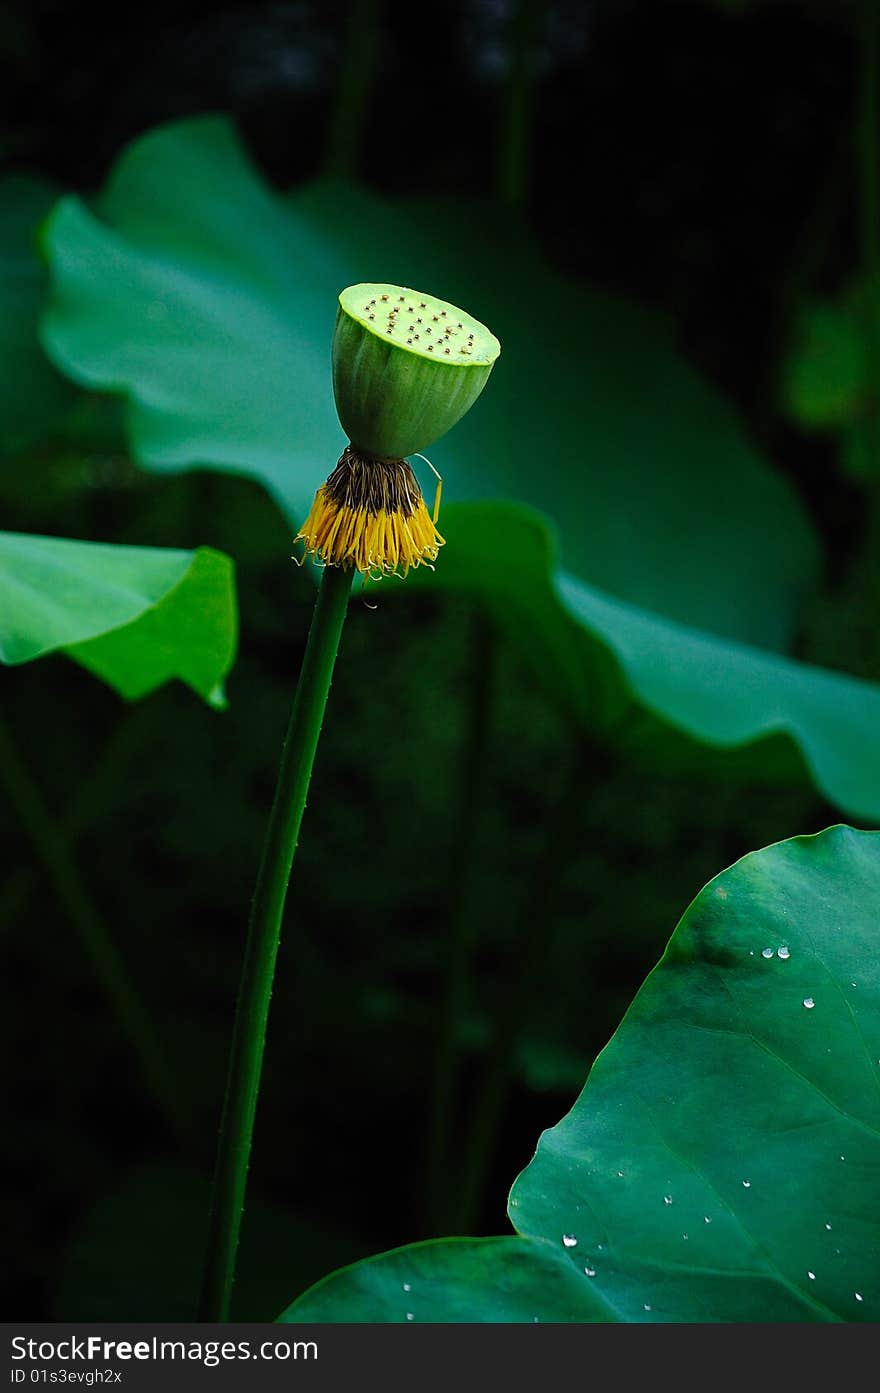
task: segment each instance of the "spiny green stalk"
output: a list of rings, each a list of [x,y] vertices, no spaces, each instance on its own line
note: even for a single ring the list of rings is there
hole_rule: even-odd
[[[266,1027],[285,898],[315,754],[355,569],[367,576],[400,574],[435,559],[441,542],[406,457],[429,446],[461,418],[481,393],[501,346],[487,328],[451,303],[411,288],[383,283],[360,283],[340,291],[332,351],[333,387],[338,416],[350,442],[328,480],[320,487],[297,538],[325,567],[296,693],[254,898],[242,972],[218,1149],[199,1319],[228,1319],[265,1041]]]
[[[209,1231],[198,1317],[202,1321],[226,1321],[229,1313],[265,1043],[267,1021],[286,894],[353,577],[351,568],[325,567],[318,595],[286,738],[253,901],[239,991],[217,1153]]]
[[[41,863],[58,902],[79,935],[96,976],[114,1012],[123,1033],[138,1060],[146,1082],[176,1135],[185,1145],[190,1133],[188,1114],[170,1065],[148,1014],[115,943],[113,933],[95,905],[64,840],[47,809],[39,790],[19,753],[16,741],[0,720],[0,782]]]

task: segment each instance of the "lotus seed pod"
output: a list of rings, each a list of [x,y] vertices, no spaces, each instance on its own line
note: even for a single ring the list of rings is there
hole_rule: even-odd
[[[483,389],[501,349],[498,340],[482,323],[448,302],[406,287],[364,282],[347,288],[340,295],[333,342],[333,387],[340,423],[358,452],[382,460],[399,460],[424,450],[446,433],[471,407]]]

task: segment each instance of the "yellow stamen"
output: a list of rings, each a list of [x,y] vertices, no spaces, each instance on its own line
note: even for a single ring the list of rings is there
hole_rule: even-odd
[[[295,540],[304,542],[305,554],[324,564],[351,567],[372,578],[397,574],[406,575],[409,569],[434,562],[444,541],[436,529],[436,501],[433,521],[427,510],[417,481],[407,461],[380,461],[360,455],[353,447],[348,447],[327,482],[318,491],[308,516]]]

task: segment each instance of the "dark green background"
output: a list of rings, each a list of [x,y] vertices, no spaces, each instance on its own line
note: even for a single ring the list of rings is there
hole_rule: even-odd
[[[221,716],[175,685],[132,707],[60,657],[2,673],[4,715],[57,817],[176,1062],[193,1138],[181,1148],[153,1108],[74,937],[13,817],[0,804],[3,1018],[14,1068],[7,1113],[7,1319],[189,1316],[245,921],[281,740],[314,592],[307,577],[290,565],[290,530],[257,485],[204,472],[170,479],[143,474],[115,450],[35,448],[0,473],[3,528],[135,544],[219,547],[236,557],[242,621],[241,650]],[[833,293],[848,283],[860,253],[852,148],[855,50],[851,9],[841,4],[719,4],[549,0],[537,49],[533,154],[525,215],[555,266],[668,311],[693,362],[738,406],[753,437],[801,494],[826,549],[825,593],[803,616],[797,652],[829,666],[877,678],[876,616],[864,576],[865,490],[840,472],[832,439],[801,434],[784,419],[776,389],[793,314],[804,291]],[[459,812],[480,620],[467,601],[420,590],[376,609],[353,603],[307,813],[275,993],[236,1311],[241,1318],[272,1317],[309,1283],[345,1261],[443,1231],[427,1217],[424,1161],[444,946],[455,910]],[[97,6],[9,5],[0,27],[3,162],[88,194],[130,137],[166,118],[218,109],[233,112],[257,162],[280,188],[323,170],[346,5],[151,4],[99,22]],[[693,893],[745,850],[838,820],[814,793],[649,777],[595,753],[587,757],[572,858],[552,869],[555,910],[529,996],[513,1096],[474,1233],[504,1232],[507,1188],[531,1155],[538,1132],[562,1115]],[[458,0],[432,8],[389,2],[377,13],[378,77],[358,140],[354,173],[383,193],[484,193],[496,184],[508,27],[506,7]],[[540,859],[543,821],[579,741],[522,661],[500,641],[495,655],[487,794],[477,833],[476,975],[460,1034],[465,1066],[455,1127],[467,1135],[472,1086],[493,1016],[513,969],[516,918]],[[443,118],[426,124],[403,118],[394,94],[402,80],[444,98]]]

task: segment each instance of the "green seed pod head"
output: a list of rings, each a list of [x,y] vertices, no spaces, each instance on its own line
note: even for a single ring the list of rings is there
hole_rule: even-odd
[[[389,284],[363,283],[346,288],[340,295],[333,344],[333,383],[338,416],[356,450],[383,460],[401,459],[425,449],[447,432],[471,407],[484,387],[501,346],[485,325],[453,305],[428,294]]]

